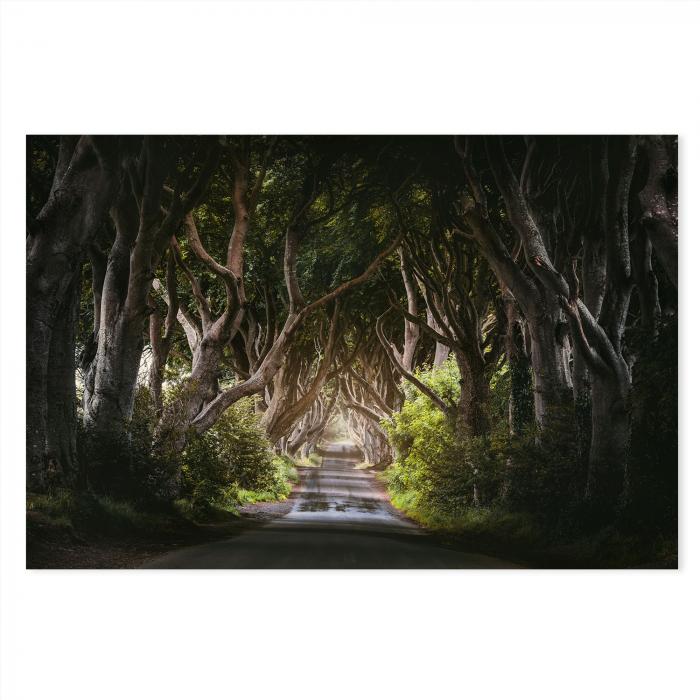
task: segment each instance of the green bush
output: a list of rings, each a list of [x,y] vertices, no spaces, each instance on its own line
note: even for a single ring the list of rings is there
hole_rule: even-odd
[[[140,511],[132,502],[120,500],[107,496],[99,496],[86,491],[80,491],[64,488],[56,488],[40,494],[33,493],[27,494],[27,511],[42,514],[50,519],[53,525],[85,532],[113,535],[129,532],[152,532],[164,528],[170,522],[167,514]]]
[[[631,395],[632,432],[629,465],[630,492],[624,515],[625,527],[634,532],[642,531],[651,536],[657,533],[677,535],[678,491],[678,337],[677,316],[664,317],[657,338],[651,339],[640,330],[638,338],[631,338],[640,349],[633,367],[633,385]]]
[[[248,397],[231,406],[212,428],[201,436],[192,437],[182,455],[182,494],[190,503],[195,514],[203,514],[213,509],[227,510],[234,512],[241,503],[259,500],[276,500],[287,496],[290,490],[289,481],[295,478],[293,464],[285,458],[275,456],[255,413],[253,399]]]
[[[521,435],[513,436],[503,427],[491,435],[491,447],[497,467],[499,480],[501,484],[499,505],[509,511],[524,512],[534,515],[551,534],[572,528],[580,507],[585,485],[585,472],[579,459],[575,431],[570,427],[574,424],[573,407],[561,406],[546,430],[542,430],[533,423],[529,424]]]
[[[201,436],[190,435],[185,449],[178,454],[168,449],[153,450],[153,437],[158,418],[147,387],[140,387],[136,394],[132,420],[127,428],[104,435],[79,427],[79,453],[85,476],[84,483],[95,494],[109,495],[118,501],[131,502],[138,508],[166,508],[178,497],[180,510],[198,516],[214,509],[233,511],[242,503],[285,498],[291,490],[290,484],[296,477],[293,463],[285,458],[275,456],[254,411],[254,401],[251,397],[238,402],[227,410],[214,427]],[[187,385],[175,384],[166,391],[166,403],[182,401]]]
[[[117,498],[130,500],[139,505],[150,505],[169,501],[177,490],[178,458],[153,453],[152,438],[157,420],[157,416],[148,388],[141,386],[136,391],[132,416],[129,426],[115,426],[114,430],[106,433],[84,428],[80,420],[78,424],[78,450],[81,475],[81,485],[87,485],[98,494],[108,494]]]
[[[494,477],[496,473],[493,455],[487,438],[466,438],[457,434],[443,412],[436,407],[431,400],[410,384],[404,384],[406,400],[401,411],[394,414],[384,425],[396,455],[396,460],[385,476],[391,495],[397,498],[408,498],[416,509],[436,510],[448,516],[453,516],[493,496],[495,485]],[[445,400],[457,401],[459,393],[459,373],[454,359],[450,358],[437,370],[418,370],[419,378]]]
[[[405,385],[406,400],[401,410],[384,424],[397,458],[384,477],[393,502],[419,520],[437,527],[473,526],[478,522],[500,522],[505,513],[518,514],[530,523],[533,518],[553,533],[568,527],[583,489],[580,463],[576,458],[576,444],[570,428],[573,419],[570,410],[562,407],[551,427],[544,433],[531,424],[518,436],[510,435],[507,419],[510,380],[507,370],[502,369],[494,374],[491,383],[491,404],[487,407],[493,428],[486,437],[469,438],[459,435],[444,414],[424,395],[411,385]],[[445,400],[457,401],[459,393],[459,372],[451,357],[439,370],[418,370],[417,376]],[[484,515],[489,508],[493,515]]]

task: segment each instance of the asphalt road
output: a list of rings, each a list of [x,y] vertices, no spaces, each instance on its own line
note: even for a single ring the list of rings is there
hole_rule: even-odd
[[[228,539],[173,551],[148,562],[144,568],[200,569],[241,568],[265,569],[314,568],[518,568],[513,563],[481,554],[460,552],[441,547],[434,538],[406,519],[388,503],[373,474],[355,469],[356,461],[350,452],[349,444],[338,443],[330,447],[321,467],[300,470],[301,481],[293,496],[293,507],[290,512],[265,524]]]

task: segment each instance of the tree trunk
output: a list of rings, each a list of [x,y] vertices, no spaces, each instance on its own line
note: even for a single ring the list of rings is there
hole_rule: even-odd
[[[172,244],[168,256],[166,277],[167,283],[167,292],[165,299],[168,308],[165,320],[160,312],[155,296],[151,297],[152,312],[149,321],[149,330],[152,358],[149,373],[149,387],[153,403],[158,417],[162,415],[163,406],[162,397],[162,389],[166,364],[172,347],[177,319],[180,312],[177,290],[176,265],[176,253]]]
[[[161,336],[161,331],[163,324],[163,316],[157,308],[154,308],[149,319],[149,332],[151,344],[151,361],[149,369],[149,389],[153,405],[158,416],[162,414],[163,407],[162,396],[162,389],[163,385],[165,368],[170,348],[163,340]]]
[[[645,230],[639,228],[630,245],[633,278],[639,302],[641,318],[641,324],[646,340],[655,340],[658,334],[661,312],[658,290],[658,281],[652,266],[652,247]]]
[[[560,311],[557,305],[545,310],[537,317],[527,317],[530,336],[535,418],[539,426],[544,429],[555,423],[563,407],[570,406],[572,398],[572,385],[568,363],[568,358],[563,341],[563,324]]]
[[[583,291],[583,301],[594,319],[598,320],[605,294],[607,280],[605,240],[602,225],[599,221],[597,226],[592,227],[583,241],[583,252],[581,274],[581,280]],[[584,475],[588,466],[592,435],[591,382],[591,372],[585,357],[573,343],[573,374],[574,409],[576,424],[576,436],[577,454]],[[605,208],[602,202],[601,209]]]
[[[404,342],[401,357],[401,363],[405,370],[409,372],[413,371],[413,361],[417,345],[420,338],[420,330],[418,325],[404,318]],[[417,290],[412,270],[407,265],[405,252],[402,246],[399,251],[401,270],[405,290],[407,297],[407,307],[410,314],[417,316],[418,312]]]
[[[49,481],[58,481],[64,483],[74,483],[78,480],[76,439],[77,423],[75,377],[76,328],[80,296],[80,274],[78,273],[67,293],[65,300],[54,321],[51,340],[49,362],[47,374],[47,394],[48,398],[47,413],[47,474]]]
[[[522,323],[514,299],[505,299],[505,307],[507,328],[506,333],[506,356],[510,370],[511,383],[509,401],[509,427],[511,435],[521,435],[533,416],[533,399],[531,367],[526,351]]]
[[[559,412],[562,406],[571,401],[572,386],[567,358],[564,353],[564,327],[561,322],[562,314],[555,294],[524,275],[510,255],[496,230],[484,214],[472,209],[467,212],[467,221],[480,247],[499,283],[512,294],[523,314],[528,325],[533,385],[535,419],[540,427],[546,427]]]
[[[98,348],[94,363],[94,376],[91,393],[87,396],[85,407],[85,424],[87,428],[101,434],[124,434],[132,415],[136,386],[143,348],[143,319],[124,318],[120,315],[113,324],[101,327],[98,339]]]
[[[490,389],[483,362],[476,366],[461,349],[456,349],[455,354],[457,363],[460,373],[460,395],[457,405],[456,427],[460,436],[469,437],[484,436],[489,429],[488,404]]]
[[[450,350],[450,347],[436,340],[432,366],[434,370],[440,368],[448,358]],[[427,325],[440,333],[440,329],[430,309],[426,308],[426,313]]]
[[[150,311],[148,301],[154,277],[154,268],[172,237],[162,231],[174,224],[175,206],[163,220],[160,205],[168,161],[161,138],[144,136],[140,160],[144,163],[140,181],[135,179],[125,180],[111,213],[116,232],[114,242],[108,258],[101,297],[102,304],[96,354],[90,369],[90,381],[86,383],[85,406],[85,426],[98,435],[124,437],[131,418],[144,341],[145,323]]]
[[[659,136],[650,136],[642,139],[642,149],[648,159],[648,181],[639,194],[639,200],[642,208],[641,223],[647,233],[660,261],[673,285],[678,288],[678,234],[677,211],[677,194],[669,183],[677,178],[677,167],[676,158],[670,154],[663,137]]]
[[[162,417],[158,425],[154,439],[155,444],[159,450],[179,452],[185,446],[187,433],[193,422],[204,406],[215,398],[218,392],[218,378],[224,349],[205,336],[197,349],[193,362],[192,374],[185,382],[172,402],[164,409]]]
[[[590,372],[585,360],[575,348],[573,356],[573,379],[574,411],[576,426],[576,439],[577,459],[584,475],[590,452],[593,425],[592,420],[591,395],[592,390]]]
[[[111,136],[98,139],[67,137],[61,140],[61,151],[50,197],[33,226],[27,241],[26,297],[27,301],[26,349],[27,429],[26,441],[27,467],[27,483],[29,488],[41,488],[46,484],[48,400],[48,379],[53,329],[87,248],[94,237],[113,198],[118,181],[117,154],[117,140]]]
[[[86,373],[84,397],[84,421],[86,428],[97,435],[119,438],[124,435],[133,410],[134,395],[143,346],[144,322],[146,318],[145,307],[138,313],[127,304],[127,298],[133,285],[131,266],[132,248],[137,240],[139,223],[138,213],[126,184],[122,191],[121,200],[113,210],[112,214],[116,227],[116,236],[108,257],[107,266],[101,291],[101,308],[97,333],[97,346],[95,355]]]
[[[591,392],[592,432],[589,459],[589,467],[586,494],[590,500],[606,511],[614,507],[622,494],[623,502],[628,490],[627,462],[630,436],[629,399],[631,380],[627,369],[620,366],[615,374],[593,375]]]

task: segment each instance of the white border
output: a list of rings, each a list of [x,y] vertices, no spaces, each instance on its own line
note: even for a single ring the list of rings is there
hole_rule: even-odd
[[[698,338],[690,264],[698,259],[698,125],[698,5],[672,2],[230,3],[5,3],[0,16],[0,167],[1,403],[0,416],[1,582],[0,697],[10,700],[43,698],[203,698],[250,693],[252,697],[349,698],[358,696],[404,698],[490,697],[683,699],[697,697],[698,561],[690,546],[699,521],[689,494],[698,492],[691,433],[696,433],[692,401],[699,382],[693,354]],[[680,133],[681,141],[682,348],[681,353],[681,572],[291,572],[27,572],[24,568],[24,293],[24,134],[84,132],[110,133],[514,133]]]

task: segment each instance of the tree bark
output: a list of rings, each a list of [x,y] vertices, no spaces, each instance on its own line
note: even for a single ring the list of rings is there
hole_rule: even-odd
[[[58,162],[49,199],[30,229],[27,242],[27,275],[26,279],[27,317],[26,337],[27,373],[27,482],[29,488],[42,488],[46,483],[48,436],[47,428],[49,396],[48,378],[53,329],[87,249],[101,224],[114,195],[119,181],[118,157],[118,140],[113,137],[91,138],[62,137]]]
[[[506,357],[510,371],[511,384],[509,399],[509,427],[511,435],[521,435],[533,417],[533,397],[531,367],[527,355],[523,330],[523,324],[515,302],[506,290],[508,297],[504,300],[506,319]]]
[[[420,338],[420,331],[419,326],[408,319],[404,317],[404,341],[401,358],[401,363],[405,370],[409,372],[413,371],[413,361],[417,345]],[[403,247],[399,249],[399,253],[402,277],[407,298],[407,307],[410,314],[418,316],[418,306],[416,286],[412,271],[407,264],[406,257]]]
[[[678,231],[676,194],[672,192],[669,182],[675,180],[677,166],[670,154],[662,136],[652,136],[643,138],[641,145],[643,152],[647,155],[649,173],[647,183],[640,193],[639,198],[642,209],[641,222],[672,284],[677,288],[678,284]]]
[[[70,287],[54,321],[51,339],[50,353],[47,377],[47,474],[49,482],[71,484],[81,481],[81,476],[78,472],[76,438],[77,427],[76,392],[75,379],[76,333],[80,296],[80,273],[78,272]]]
[[[460,395],[457,403],[456,424],[458,435],[466,437],[478,437],[486,434],[489,426],[488,409],[489,390],[488,378],[482,363],[481,367],[461,349],[455,349],[455,355],[460,374]]]
[[[573,397],[572,386],[566,349],[563,343],[561,310],[557,307],[553,309],[549,303],[542,313],[529,315],[528,322],[531,346],[531,361],[533,378],[534,412],[537,423],[545,430],[552,425],[556,428],[558,419],[563,408],[570,405]]]
[[[477,204],[466,211],[466,222],[500,283],[512,294],[525,318],[529,332],[535,419],[540,427],[547,428],[557,417],[562,406],[572,399],[572,386],[564,353],[561,332],[562,315],[556,295],[544,289],[523,273],[513,259],[484,212],[480,213],[481,207]]]
[[[591,390],[592,430],[586,491],[587,497],[606,510],[614,507],[620,497],[625,497],[628,486],[627,481],[627,462],[629,449],[630,429],[629,398],[631,382],[628,370],[624,367],[620,367],[617,372],[610,375],[593,375]]]
[[[218,146],[210,144],[204,163],[190,188],[183,196],[180,190],[182,174],[178,174],[178,183],[171,193],[171,202],[167,210],[161,207],[166,177],[173,167],[173,154],[164,138],[147,136],[143,139],[140,158],[127,164],[131,178],[124,183],[119,196],[111,211],[116,233],[108,259],[101,295],[101,310],[96,353],[87,374],[84,408],[85,426],[101,444],[124,444],[130,440],[129,431],[143,350],[146,322],[152,310],[149,301],[157,267],[186,211],[198,202],[214,172],[219,158]],[[95,459],[93,483],[101,488],[108,488],[112,480],[122,481],[124,474],[101,473],[119,466],[112,464],[101,465]],[[178,309],[175,300],[171,299],[172,310],[168,313],[171,329]],[[174,265],[169,263],[169,292],[173,286]],[[158,352],[164,353],[165,348],[156,343],[156,364]]]
[[[149,331],[152,356],[149,374],[149,385],[152,399],[158,418],[162,415],[163,406],[162,397],[162,390],[165,368],[173,342],[177,318],[180,311],[177,290],[175,250],[172,245],[168,256],[166,277],[167,281],[167,314],[164,319],[158,308],[156,300],[152,299],[153,308],[149,322]]]
[[[119,199],[111,211],[117,233],[109,255],[101,295],[100,323],[97,335],[97,351],[88,372],[84,396],[84,421],[87,429],[106,439],[111,435],[118,438],[125,434],[132,412],[136,385],[143,347],[145,323],[148,315],[147,299],[152,279],[147,278],[148,272],[136,257],[136,244],[139,236],[145,235],[140,223],[139,213],[128,183],[124,183]]]

